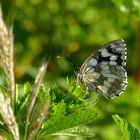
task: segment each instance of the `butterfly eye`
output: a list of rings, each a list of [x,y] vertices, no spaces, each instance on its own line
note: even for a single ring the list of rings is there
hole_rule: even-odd
[[[75,68],[74,71],[75,74],[77,75],[79,73],[80,69],[79,68]]]

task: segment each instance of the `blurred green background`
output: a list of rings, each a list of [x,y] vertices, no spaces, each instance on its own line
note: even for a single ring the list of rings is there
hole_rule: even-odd
[[[123,38],[126,42],[128,51],[127,71],[128,71],[129,84],[127,90],[119,97],[113,100],[109,101],[103,98],[101,98],[95,108],[95,110],[99,113],[99,117],[94,122],[88,125],[95,131],[95,140],[117,140],[115,139],[123,140],[123,137],[119,129],[115,124],[111,116],[113,114],[118,114],[126,119],[136,127],[140,127],[140,0],[103,0],[105,1],[98,0],[1,0],[4,18],[8,26],[12,23],[14,25],[15,57],[15,74],[17,83],[22,83],[28,81],[33,82],[39,67],[45,58],[49,59],[49,65],[46,77],[45,78],[45,82],[51,85],[52,81],[58,83],[61,87],[65,88],[66,83],[65,81],[67,76],[73,80],[77,79],[76,78],[73,72],[73,67],[72,63],[77,66],[80,67],[86,58],[93,53],[99,48],[106,43],[119,38]],[[69,139],[64,137],[58,139]],[[59,56],[63,58],[58,58]]]

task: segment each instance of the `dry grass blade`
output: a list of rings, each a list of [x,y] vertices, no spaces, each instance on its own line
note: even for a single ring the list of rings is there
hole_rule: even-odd
[[[36,119],[33,123],[32,127],[31,127],[29,136],[29,140],[33,140],[37,134],[42,125],[43,121],[48,117],[48,112],[49,106],[47,102],[43,104],[42,105],[41,109]]]
[[[2,15],[1,6],[0,9],[0,60],[6,76],[6,80],[8,88],[9,95],[12,100],[13,101],[14,101],[15,91],[15,86],[14,69],[14,63],[13,46],[13,40],[12,27],[8,29],[5,24],[3,20]]]
[[[26,140],[27,139],[28,127],[30,119],[31,114],[33,110],[36,99],[39,92],[39,90],[40,88],[44,77],[47,69],[48,63],[46,62],[47,63],[43,63],[39,70],[38,74],[37,74],[33,88],[32,93],[29,100],[27,114],[26,124],[27,124],[25,131],[25,135],[24,140]]]
[[[37,96],[41,85],[46,72],[47,67],[48,63],[47,62],[43,64],[40,68],[35,80],[34,86],[32,91],[32,95],[31,95],[28,107],[29,107],[28,114],[29,117],[33,109],[36,99]]]
[[[17,124],[15,120],[14,114],[12,108],[10,104],[10,100],[8,97],[6,100],[1,90],[0,91],[0,114],[3,119],[4,120],[6,124],[13,136],[15,140],[19,140],[19,133]]]

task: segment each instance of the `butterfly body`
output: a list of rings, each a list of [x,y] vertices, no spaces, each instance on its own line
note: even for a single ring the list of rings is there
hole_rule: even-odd
[[[81,81],[86,87],[96,90],[97,93],[103,94],[106,98],[111,99],[109,98],[114,98],[115,96],[119,96],[125,89],[127,85],[127,73],[125,69],[124,68],[126,65],[126,46],[124,40],[120,39],[119,40],[115,40],[105,45],[94,54],[89,57],[84,63],[79,70],[78,68],[76,72],[77,76],[77,81]]]

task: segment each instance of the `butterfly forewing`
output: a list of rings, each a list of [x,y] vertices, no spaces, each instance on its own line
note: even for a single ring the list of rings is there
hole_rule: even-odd
[[[126,54],[127,56],[126,50],[126,46],[124,40],[120,39],[119,40],[115,40],[105,45],[94,54],[89,57],[84,63],[81,67],[78,75],[77,76],[78,80],[82,81],[85,85],[86,86],[92,89],[94,89],[99,93],[103,94],[106,98],[112,98],[120,95],[122,91],[124,91],[127,85],[127,73],[124,67],[126,64]]]
[[[127,54],[126,49],[126,45],[124,41],[125,40],[120,39],[119,40],[115,40],[105,45],[94,54],[91,55],[84,63],[81,68],[81,70],[84,70],[89,67],[94,67],[99,64],[105,64],[116,65],[125,66],[126,64]]]

